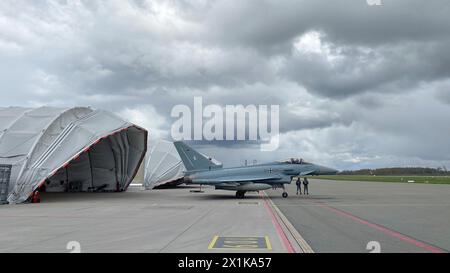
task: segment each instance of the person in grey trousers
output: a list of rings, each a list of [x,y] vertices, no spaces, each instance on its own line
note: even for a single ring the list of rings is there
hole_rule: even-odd
[[[309,195],[309,191],[308,188],[309,182],[307,178],[306,177],[303,179],[304,193],[305,194]]]

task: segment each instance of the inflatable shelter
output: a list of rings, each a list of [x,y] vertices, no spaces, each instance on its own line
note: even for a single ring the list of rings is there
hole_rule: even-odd
[[[161,188],[172,187],[184,183],[183,179],[185,168],[179,155],[172,142],[167,141],[159,139],[161,140],[152,141],[149,145],[147,154],[145,160],[145,166],[144,185],[146,189]]]
[[[0,108],[0,203],[20,203],[28,201],[36,189],[52,192],[125,191],[133,179],[145,155],[147,147],[147,131],[135,125],[125,121],[110,112],[82,107],[64,109],[48,107],[32,108],[11,107],[5,108]]]

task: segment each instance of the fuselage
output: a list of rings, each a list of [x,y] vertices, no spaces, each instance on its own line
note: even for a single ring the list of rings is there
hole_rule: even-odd
[[[223,168],[222,164],[203,154],[196,151],[181,141],[173,142],[187,171],[184,174],[184,183],[189,184],[212,185],[215,189],[236,191],[236,198],[243,198],[246,192],[260,191],[272,188],[283,188],[283,196],[285,199],[288,195],[285,188],[285,184],[291,183],[293,177],[298,176],[332,174],[337,174],[336,170],[330,168],[307,162],[302,159],[292,158],[288,160],[256,165],[230,168]]]
[[[299,164],[295,164],[276,162],[271,163],[239,167],[202,170],[197,170],[186,173],[185,180],[188,183],[196,184],[215,185],[225,183],[232,183],[234,178],[238,181],[243,178],[247,178],[248,182],[269,184],[283,184],[290,183],[293,177],[305,175],[316,175],[335,174],[337,171],[333,169],[310,163]]]

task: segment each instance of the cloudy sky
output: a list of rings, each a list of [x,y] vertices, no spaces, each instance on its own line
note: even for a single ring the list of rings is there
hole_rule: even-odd
[[[342,169],[389,166],[450,166],[450,0],[382,0],[382,6],[369,6],[365,0],[330,1],[318,0],[209,0],[152,1],[142,0],[61,0],[49,1],[1,0],[0,5],[0,106],[88,106],[110,110],[150,130],[150,137],[170,138],[170,128],[174,121],[169,112],[175,104],[192,104],[194,96],[202,96],[205,104],[280,104],[281,147],[275,152],[260,152],[259,146],[227,143],[203,146],[202,150],[229,165],[241,165],[244,159],[264,161],[296,156]]]

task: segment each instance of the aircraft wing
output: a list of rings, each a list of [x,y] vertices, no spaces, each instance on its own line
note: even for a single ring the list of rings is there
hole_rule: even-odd
[[[303,176],[311,174],[312,173],[316,171],[314,170],[310,170],[302,172],[297,176]]]
[[[262,182],[270,180],[279,180],[283,179],[279,176],[272,175],[270,176],[244,176],[240,175],[242,176],[236,176],[218,177],[214,178],[196,179],[195,182],[198,183],[212,183],[210,184],[218,183],[216,184],[225,183],[232,183],[234,182],[239,183],[256,182],[254,183]]]

